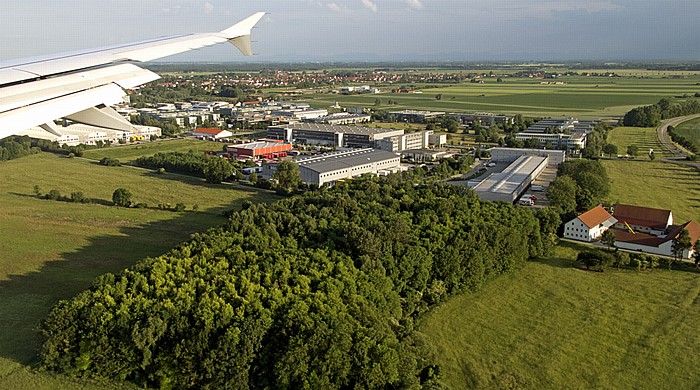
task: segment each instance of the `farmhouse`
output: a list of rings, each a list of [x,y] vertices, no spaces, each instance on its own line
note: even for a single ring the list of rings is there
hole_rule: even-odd
[[[196,130],[192,131],[192,135],[199,137],[210,139],[220,139],[232,137],[233,133],[227,130],[223,130],[218,128],[197,128]]]
[[[565,224],[564,233],[564,238],[587,242],[593,241],[599,238],[604,232],[615,224],[617,220],[601,206],[597,206],[573,219]]]
[[[656,209],[652,208],[631,205],[617,204],[614,208],[613,216],[618,220],[615,226],[616,229],[622,229],[626,230],[631,229],[639,233],[644,233],[656,236],[665,235],[674,222],[671,210]]]
[[[692,244],[696,243],[700,235],[700,224],[694,221],[690,221],[682,225],[671,227],[669,233],[664,236],[656,236],[644,233],[632,233],[631,231],[619,230],[615,229],[615,247],[630,250],[666,256],[673,257],[673,244],[675,239],[680,235],[683,230],[687,230]],[[681,257],[687,259],[693,255],[695,247],[688,250],[684,250]]]

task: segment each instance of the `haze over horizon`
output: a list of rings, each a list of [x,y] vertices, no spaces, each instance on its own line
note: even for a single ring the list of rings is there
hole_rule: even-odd
[[[257,11],[269,12],[253,31],[255,57],[246,58],[226,44],[158,60],[164,62],[195,62],[244,61],[249,62],[382,61],[584,61],[700,60],[700,26],[697,22],[697,2],[688,0],[654,2],[627,0],[532,0],[527,2],[507,0],[287,0],[238,1],[212,0],[127,0],[106,3],[72,0],[57,2],[26,0],[22,2],[4,2],[0,7],[4,20],[0,28],[3,43],[0,61],[5,60],[131,42],[156,37],[222,30]]]

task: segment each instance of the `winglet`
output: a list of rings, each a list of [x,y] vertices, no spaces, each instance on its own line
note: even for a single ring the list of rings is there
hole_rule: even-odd
[[[250,36],[252,27],[256,25],[265,14],[265,12],[258,12],[220,33],[224,36],[241,51],[244,55],[249,56],[253,54],[251,45]]]

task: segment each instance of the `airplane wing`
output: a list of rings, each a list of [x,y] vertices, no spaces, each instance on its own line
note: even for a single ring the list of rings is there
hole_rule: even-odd
[[[97,49],[0,62],[0,139],[35,126],[40,126],[55,133],[54,119],[67,118],[82,123],[121,130],[132,129],[129,123],[108,106],[118,103],[125,94],[124,89],[129,89],[160,78],[157,74],[137,66],[132,62],[142,62],[164,57],[228,41],[234,45],[246,56],[252,55],[250,36],[252,27],[264,16],[265,12],[259,12],[223,31],[214,33],[195,34],[167,37]]]

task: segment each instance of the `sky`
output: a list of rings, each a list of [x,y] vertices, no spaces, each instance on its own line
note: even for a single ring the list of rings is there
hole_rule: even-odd
[[[700,4],[695,0],[328,0],[130,0],[110,1],[80,0],[3,0],[0,5],[0,60],[4,60],[123,43],[164,36],[222,30],[257,11],[269,12],[253,31],[255,57],[246,58],[229,45],[221,45],[158,60],[163,61],[211,62],[230,61],[254,62],[381,61],[569,61],[700,60]]]

